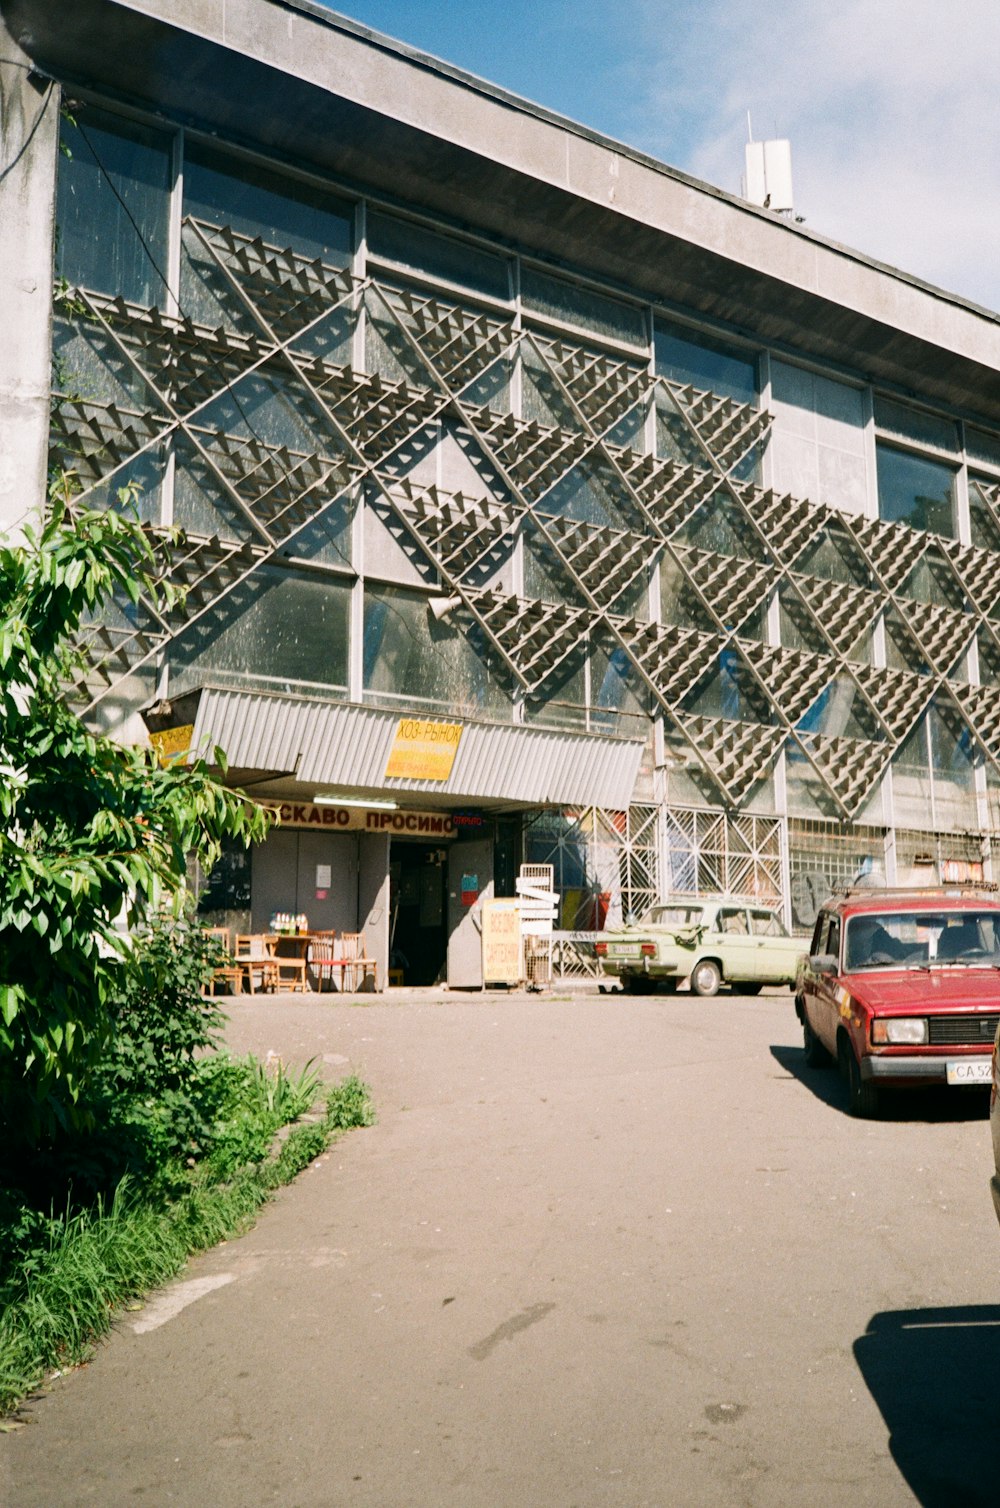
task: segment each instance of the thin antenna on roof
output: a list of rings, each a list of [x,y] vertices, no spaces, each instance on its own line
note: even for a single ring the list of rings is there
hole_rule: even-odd
[[[751,112],[748,107],[746,112],[747,124],[747,143],[752,144],[753,140],[751,116]]]

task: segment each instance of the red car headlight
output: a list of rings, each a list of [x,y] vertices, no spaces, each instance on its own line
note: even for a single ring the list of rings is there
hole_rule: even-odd
[[[928,1040],[928,1024],[926,1018],[910,1018],[890,1017],[876,1019],[872,1022],[871,1039],[874,1045],[925,1044]]]

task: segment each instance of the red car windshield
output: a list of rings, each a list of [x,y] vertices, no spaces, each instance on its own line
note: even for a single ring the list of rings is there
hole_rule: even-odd
[[[855,916],[847,922],[845,966],[847,972],[906,967],[1000,965],[1000,910],[949,911],[942,913],[917,911]]]

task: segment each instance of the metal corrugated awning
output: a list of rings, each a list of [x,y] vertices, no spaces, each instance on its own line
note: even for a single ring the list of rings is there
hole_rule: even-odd
[[[462,800],[495,800],[526,805],[594,805],[617,809],[629,806],[643,748],[642,742],[518,726],[475,723],[456,718],[436,717],[428,720],[462,722],[462,736],[448,780],[386,779],[385,770],[400,716],[414,716],[348,704],[323,703],[208,688],[201,692],[191,746],[204,754],[221,746],[232,768],[285,774],[301,784],[322,788],[415,791]]]

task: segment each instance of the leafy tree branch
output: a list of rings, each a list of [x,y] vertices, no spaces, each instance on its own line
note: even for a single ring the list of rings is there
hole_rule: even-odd
[[[35,1139],[85,1119],[83,1091],[111,1030],[110,1004],[119,988],[128,929],[161,907],[181,908],[188,857],[194,853],[210,868],[224,836],[258,841],[268,829],[266,814],[223,786],[205,760],[163,768],[150,750],[125,746],[89,732],[64,699],[64,689],[82,663],[74,642],[82,625],[114,597],[134,607],[141,598],[167,610],[176,598],[158,576],[153,542],[137,522],[114,511],[70,511],[67,484],[40,532],[26,531],[25,543],[0,547],[0,1127],[7,1137]],[[214,762],[225,770],[222,753],[215,750]]]

